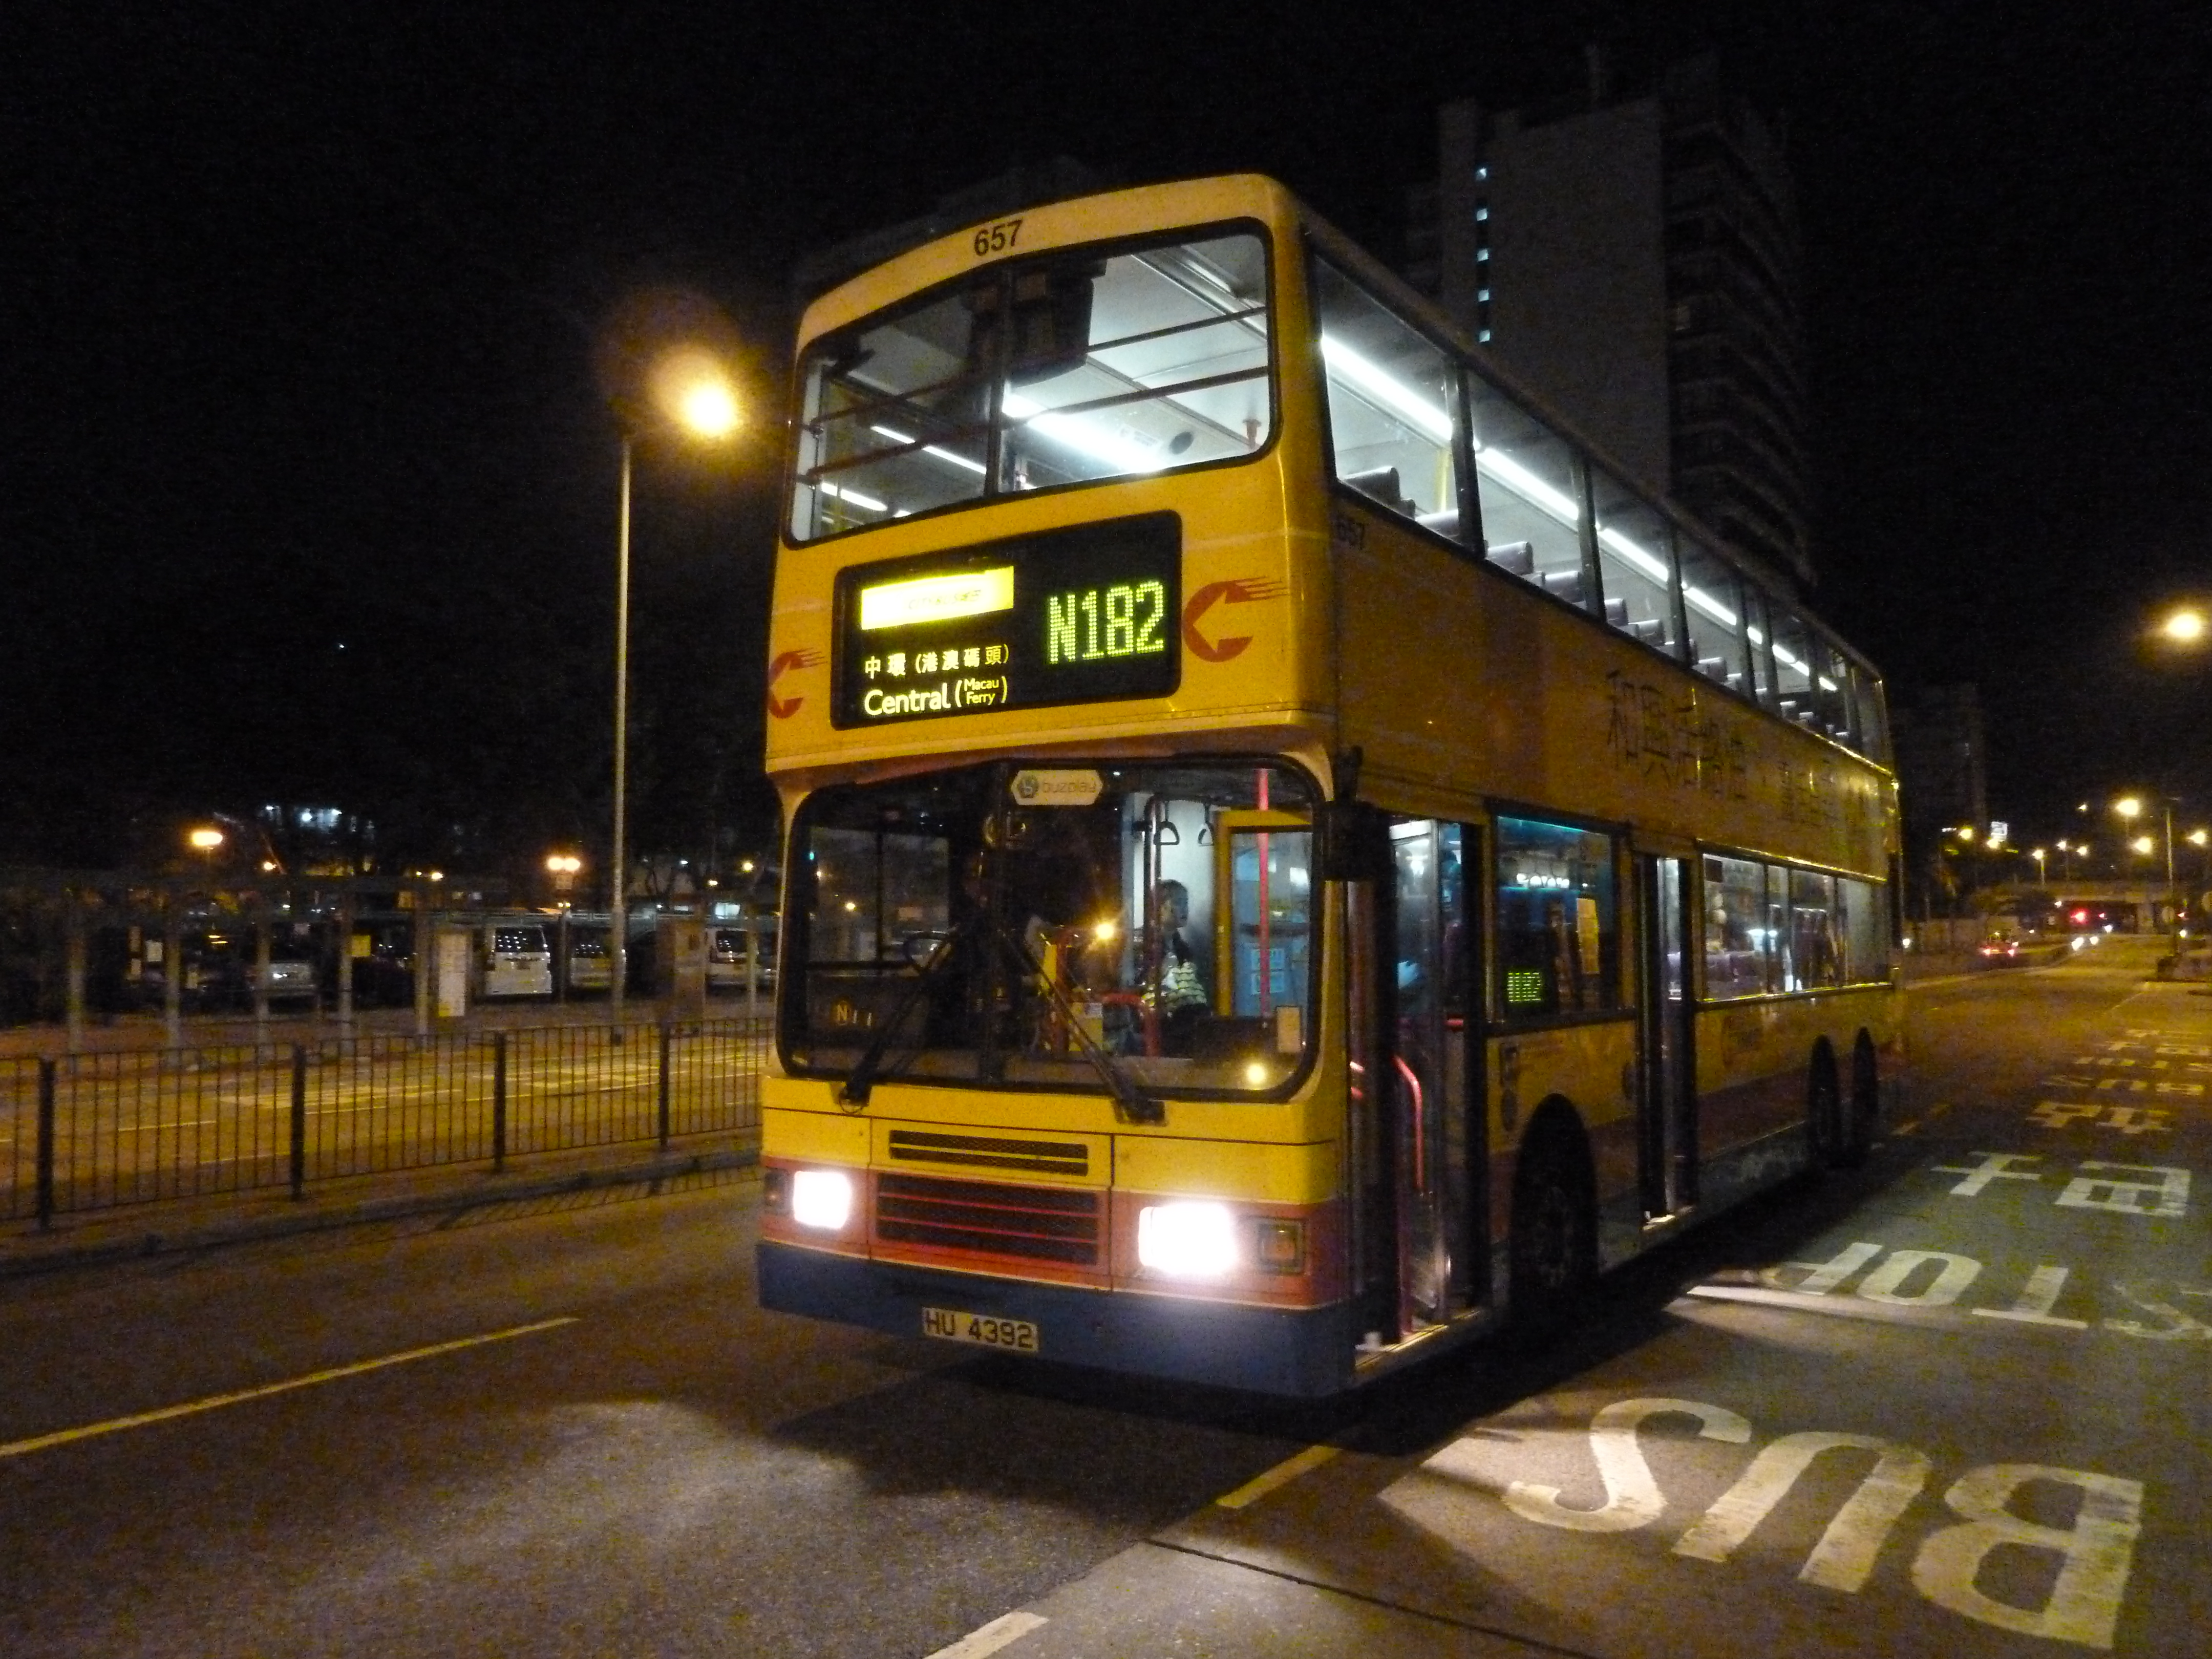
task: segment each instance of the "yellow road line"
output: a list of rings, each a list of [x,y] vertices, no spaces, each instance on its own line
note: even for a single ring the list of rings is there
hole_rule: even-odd
[[[1340,1449],[1333,1445],[1321,1444],[1307,1448],[1215,1501],[1216,1506],[1234,1510],[1246,1507],[1305,1473],[1335,1457]]]
[[[1044,1617],[1018,1609],[996,1619],[953,1644],[935,1651],[927,1659],[986,1659],[986,1656],[994,1654],[1048,1622]]]
[[[328,1369],[282,1381],[6,1443],[0,1443],[0,1459],[22,1455],[77,1441],[216,1409],[420,1359],[548,1330],[577,1322],[575,1316],[562,1316],[475,1336],[467,1337]]]

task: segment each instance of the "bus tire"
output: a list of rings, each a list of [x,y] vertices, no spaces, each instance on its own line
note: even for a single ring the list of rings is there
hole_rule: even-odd
[[[1596,1237],[1594,1171],[1586,1141],[1571,1109],[1557,1103],[1539,1109],[1523,1140],[1515,1170],[1509,1247],[1510,1315],[1517,1328],[1540,1336],[1554,1335],[1570,1321],[1596,1274]]]
[[[1838,1163],[1844,1168],[1856,1168],[1863,1165],[1870,1153],[1880,1113],[1881,1084],[1878,1051],[1869,1033],[1863,1027],[1855,1036],[1852,1051],[1850,1090],[1842,1125]]]
[[[1814,1043],[1808,1064],[1807,1086],[1807,1130],[1810,1166],[1815,1171],[1844,1167],[1844,1117],[1838,1069],[1830,1042],[1824,1036]]]

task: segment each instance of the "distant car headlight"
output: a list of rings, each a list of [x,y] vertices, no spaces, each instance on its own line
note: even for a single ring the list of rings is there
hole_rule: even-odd
[[[793,1172],[790,1191],[792,1220],[802,1226],[830,1231],[842,1231],[851,1216],[854,1199],[854,1182],[849,1176],[838,1170],[804,1170]]]
[[[1233,1218],[1228,1206],[1212,1201],[1185,1200],[1142,1207],[1139,1215],[1137,1252],[1139,1267],[1176,1278],[1209,1279],[1224,1277],[1236,1267],[1237,1255]]]

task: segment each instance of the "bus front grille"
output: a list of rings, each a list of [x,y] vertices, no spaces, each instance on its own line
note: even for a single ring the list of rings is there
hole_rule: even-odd
[[[1088,1174],[1088,1149],[1084,1143],[1012,1139],[893,1129],[888,1133],[888,1156],[896,1160],[1084,1177]]]
[[[1101,1194],[1087,1190],[1024,1187],[886,1174],[878,1178],[874,1231],[884,1242],[1089,1267],[1099,1265],[1103,1231]]]

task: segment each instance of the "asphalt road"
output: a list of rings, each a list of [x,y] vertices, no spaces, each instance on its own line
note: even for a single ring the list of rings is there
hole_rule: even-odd
[[[762,1315],[750,1305],[751,1182],[565,1200],[0,1285],[0,1650],[10,1654],[404,1654],[1121,1655],[2027,1655],[2081,1648],[2196,1656],[2212,1627],[2212,999],[2100,963],[1992,974],[1917,994],[1916,1095],[1865,1171],[1778,1194],[1610,1282],[1577,1338],[1548,1352],[1493,1346],[1333,1412],[1273,1412]]]

